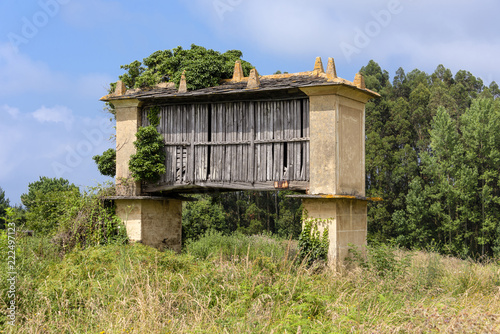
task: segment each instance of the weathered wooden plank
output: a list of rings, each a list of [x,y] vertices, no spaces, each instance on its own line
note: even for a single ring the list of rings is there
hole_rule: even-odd
[[[280,168],[281,164],[280,155],[279,144],[274,142],[273,147],[273,175],[272,180],[280,180]],[[279,102],[274,102],[274,100],[272,104],[273,114],[273,124],[274,129],[273,134],[273,140],[280,139],[279,128],[280,130],[280,106]]]
[[[310,112],[309,99],[304,99],[303,101],[304,123],[304,136],[309,137],[310,135]],[[309,141],[305,143],[305,180],[309,181],[310,179],[310,143]]]
[[[284,141],[278,144],[280,144],[280,157],[279,180],[284,180],[285,178],[285,172],[286,164],[287,164],[285,160],[285,146]],[[286,101],[281,101],[280,104],[280,122],[279,137],[280,135],[281,140],[285,140],[285,109]]]
[[[273,117],[272,102],[268,102],[267,105],[266,112],[267,120],[266,129],[266,133],[267,139],[273,139]],[[268,144],[267,147],[267,162],[268,160],[267,169],[267,179],[265,180],[272,181],[273,179],[273,144]]]
[[[182,183],[182,149],[179,145],[176,148],[176,183]],[[180,131],[180,125],[181,121],[180,116],[180,109],[181,108],[177,107],[173,109],[174,119],[173,123],[174,131],[174,141],[178,142],[180,138],[181,138],[179,133]]]
[[[261,148],[261,169],[262,177],[261,181],[266,181],[267,179],[267,166],[268,162],[267,157],[267,145],[262,143]],[[266,107],[265,102],[261,102],[261,139],[266,140],[267,136],[266,132],[267,126]]]
[[[213,104],[212,111],[212,116],[214,119],[214,126],[212,130],[213,131],[212,135],[212,139],[216,141],[222,140],[220,133],[221,131],[222,118],[220,112],[220,104]],[[213,151],[214,157],[214,162],[212,165],[213,176],[212,180],[216,181],[220,181],[220,172],[222,164],[222,159],[220,153],[220,147],[214,147]]]
[[[176,108],[176,133],[177,141],[182,142],[180,141],[184,142],[182,131],[183,117],[181,117],[182,115],[182,105]],[[178,145],[179,149],[177,152],[179,160],[179,167],[178,165],[179,171],[179,183],[182,184],[183,182],[183,146],[179,146]]]
[[[225,108],[224,104],[221,103],[219,106],[221,122],[220,135],[219,137],[221,141],[225,141],[226,139],[226,115]],[[219,147],[220,151],[220,156],[221,162],[219,166],[219,174],[220,172],[219,181],[223,181],[225,177],[226,170],[225,165],[226,167],[226,154],[224,145]]]
[[[246,182],[241,182],[236,181],[232,182],[201,182],[196,185],[191,184],[175,185],[146,185],[143,190],[147,192],[172,191],[177,192],[185,190],[190,191],[197,189],[207,188],[218,189],[250,190],[276,190],[274,186],[274,181],[270,181],[256,182],[253,184]],[[309,182],[305,181],[289,181],[289,190],[302,191],[306,190],[309,186]]]
[[[171,140],[176,142],[177,138],[176,131],[177,131],[176,126],[176,120],[177,122],[176,113],[176,108],[173,106],[169,106],[170,122],[171,136]],[[171,148],[172,155],[173,153],[172,160],[172,177],[174,185],[178,180],[178,177],[177,172],[178,174],[177,163],[178,158],[177,153],[177,146],[176,148],[175,146]]]
[[[243,141],[243,139],[246,139],[245,119],[245,115],[247,111],[247,102],[239,102],[239,116],[238,123],[239,127],[238,132],[238,141]],[[238,149],[239,171],[239,181],[245,182],[246,178],[245,174],[247,173],[246,166],[246,162],[247,160],[245,154],[245,150],[248,145],[238,145]]]
[[[287,168],[288,180],[293,180],[294,178],[294,163],[293,158],[294,154],[293,145],[294,144],[288,143],[287,148],[288,149],[287,156]],[[294,138],[294,135],[292,119],[293,118],[292,113],[292,109],[289,103],[287,103],[286,106],[287,138],[289,141]]]
[[[306,176],[305,157],[305,144],[301,142],[301,167],[300,180],[306,180]],[[300,129],[300,133],[301,137],[305,137],[304,125],[305,119],[303,101],[298,99],[297,104],[298,102],[298,108],[300,108],[301,118]]]
[[[240,169],[241,165],[240,160],[241,156],[239,154],[241,145],[234,145],[233,148],[233,166],[234,174],[232,179],[236,181],[240,181],[240,174],[241,170]],[[239,113],[240,103],[233,103],[234,126],[233,142],[239,141],[239,136],[240,128],[239,130],[240,125],[238,117],[239,117]]]
[[[186,125],[186,134],[190,143],[190,145],[186,148],[187,154],[187,165],[186,182],[190,183],[194,183],[194,144],[193,146],[194,140],[194,105],[186,105],[186,109],[188,117]]]
[[[216,147],[211,147],[211,181],[219,180],[218,179],[218,166],[220,165],[218,152],[218,148]],[[212,125],[212,141],[217,141],[218,139],[218,121],[219,123],[218,116],[218,107],[216,103],[212,104],[212,121],[211,119]]]
[[[247,103],[243,102],[240,102],[239,105],[238,134],[237,141],[243,141],[246,137],[246,130],[245,128],[246,124],[245,115],[248,109],[247,107]],[[239,171],[238,175],[239,177],[239,181],[246,181],[247,165],[246,167],[247,160],[247,156],[246,158],[245,152],[247,145],[238,145],[238,151]]]
[[[197,127],[199,130],[198,140],[207,141],[206,131],[207,121],[205,113],[205,105],[198,105],[198,114]],[[200,181],[206,181],[206,172],[207,168],[206,163],[207,156],[206,151],[207,146],[200,146],[198,152],[194,151],[201,157],[199,159],[201,163],[198,169],[198,174],[199,172],[198,179]]]
[[[232,128],[230,134],[231,142],[235,142],[237,137],[237,127],[238,123],[237,118],[237,103],[230,103],[230,114],[232,118]],[[230,180],[235,181],[237,180],[238,173],[237,166],[237,152],[238,146],[236,145],[232,145],[230,146],[231,156],[231,176]]]
[[[234,139],[232,137],[233,133],[233,117],[232,108],[230,104],[225,104],[225,108],[226,122],[225,132],[226,140],[231,141]],[[224,171],[225,173],[223,181],[231,181],[232,167],[233,167],[232,162],[232,146],[225,146],[224,148],[226,152],[225,156],[226,162]]]
[[[189,138],[188,131],[189,131],[188,126],[190,119],[189,115],[190,115],[187,105],[183,105],[181,113],[182,125],[181,131],[182,135],[183,141],[189,142]],[[189,169],[188,162],[188,158],[187,149],[188,145],[182,147],[182,177],[183,183],[188,183],[189,174],[188,167]]]
[[[262,140],[262,123],[261,106],[261,102],[255,102],[255,116],[256,114],[255,121],[255,134],[256,140]],[[262,165],[262,145],[255,145],[256,153],[255,170],[255,174],[254,181],[262,181],[262,175],[261,171]]]
[[[249,102],[249,109],[248,107],[249,112],[248,119],[249,131],[250,147],[248,150],[248,172],[247,181],[253,184],[255,180],[255,172],[256,164],[255,166],[256,158],[255,160],[256,155],[255,144],[255,102]]]
[[[295,114],[294,112],[295,118],[294,126],[295,128],[295,138],[299,138],[301,134],[301,110],[300,106],[299,101],[290,101],[294,108]],[[293,143],[295,150],[295,167],[296,165],[295,172],[295,180],[301,180],[301,143]]]
[[[191,144],[193,149],[195,160],[193,163],[193,183],[200,181],[201,173],[200,169],[202,168],[203,162],[203,157],[200,153],[201,148],[200,146],[196,147],[194,143],[199,140],[202,134],[201,133],[200,114],[199,105],[193,105],[194,110],[193,139]]]
[[[203,139],[208,142],[209,121],[210,123],[208,108],[209,110],[209,105],[204,105],[204,107],[202,113],[202,117],[201,121],[203,125]],[[208,174],[209,168],[208,170],[209,158],[209,146],[205,146],[203,150],[204,162],[204,166],[202,176],[202,180],[207,180],[208,178]]]
[[[163,130],[164,138],[164,142],[166,142],[170,141],[170,133],[168,130],[168,126],[169,118],[167,113],[168,107],[163,105],[162,110]],[[165,146],[166,153],[167,157],[166,168],[166,175],[165,182],[169,184],[172,178],[172,165],[171,167],[172,162],[171,147]]]
[[[180,158],[181,160],[181,156],[179,154],[179,146],[175,146],[175,183],[180,183],[181,181],[181,167],[182,169]],[[178,117],[178,108],[174,107],[172,107],[172,113],[173,117],[172,121],[173,137],[173,141],[178,141],[179,137],[178,138],[178,133],[179,129],[178,124],[181,121]]]

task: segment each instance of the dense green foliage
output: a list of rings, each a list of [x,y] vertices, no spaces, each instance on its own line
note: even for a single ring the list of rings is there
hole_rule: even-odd
[[[27,208],[25,213],[21,208],[10,208],[10,219],[15,222],[18,230],[25,227],[34,231],[35,235],[41,235],[51,239],[52,243],[58,246],[59,252],[65,253],[75,248],[83,248],[95,245],[100,245],[114,243],[123,243],[127,241],[127,236],[120,220],[115,216],[114,207],[111,202],[105,200],[105,196],[114,195],[114,188],[107,186],[100,186],[81,192],[79,188],[64,179],[53,179],[46,177],[40,177],[40,180],[30,184],[28,193],[22,195],[23,202]]]
[[[301,224],[302,208],[300,199],[286,198],[293,192],[287,191],[263,192],[245,191],[210,194],[197,196],[198,201],[185,203],[183,209],[183,236],[186,240],[191,239],[195,240],[209,230],[219,231],[227,235],[235,231],[247,235],[263,233],[272,233],[284,238],[298,238],[301,231]]]
[[[56,178],[40,177],[40,180],[30,183],[28,187],[29,191],[21,196],[22,201],[27,210],[26,217],[26,224],[28,228],[34,230],[38,233],[43,234],[52,234],[59,228],[61,221],[61,217],[65,216],[68,212],[77,209],[73,205],[80,197],[80,191],[74,184],[70,184],[68,180],[60,178]]]
[[[107,150],[101,155],[96,155],[92,158],[95,162],[97,165],[98,169],[101,174],[106,176],[115,177],[116,173],[116,150],[111,148]]]
[[[59,251],[64,254],[76,248],[80,249],[98,245],[117,244],[124,244],[129,240],[124,226],[121,221],[115,214],[115,209],[112,202],[106,201],[105,197],[114,194],[114,189],[110,187],[98,187],[88,190],[68,205],[60,218],[60,225],[52,239],[52,243],[58,246]]]
[[[317,220],[305,219],[303,223],[303,228],[301,233],[298,238],[299,258],[301,261],[305,261],[309,264],[312,264],[316,261],[326,261],[329,247],[329,242],[328,227],[324,228],[321,234],[318,228],[318,224],[322,222]]]
[[[394,240],[404,246],[421,248],[433,243],[439,251],[464,257],[499,254],[500,224],[498,217],[500,210],[500,185],[498,181],[500,142],[498,116],[498,103],[495,99],[499,96],[498,86],[493,81],[488,88],[468,71],[458,71],[455,76],[441,64],[431,76],[417,69],[407,74],[400,67],[391,85],[388,74],[372,61],[361,70],[365,74],[367,87],[381,93],[382,98],[368,102],[366,112],[366,183],[367,195],[383,197],[385,202],[369,205],[369,235],[372,240]]]
[[[0,186],[0,229],[3,229],[5,226],[5,218],[7,211],[5,210],[10,207],[9,204],[9,199],[5,197],[5,190],[4,192]]]
[[[128,72],[120,76],[120,80],[122,80],[128,88],[150,87],[162,82],[173,81],[178,87],[183,71],[185,72],[188,90],[198,89],[208,87],[217,86],[222,79],[232,79],[234,67],[236,60],[241,60],[243,71],[247,77],[253,65],[241,59],[243,53],[238,50],[230,50],[223,53],[192,44],[190,49],[186,50],[179,46],[171,50],[159,50],[144,59],[142,63],[136,60],[130,64],[120,66]]]
[[[131,156],[129,163],[129,167],[133,177],[139,181],[143,180],[153,182],[158,181],[165,172],[165,154],[163,138],[154,126],[150,125],[151,126],[141,127],[136,134],[137,140],[133,143],[136,148],[136,153]]]

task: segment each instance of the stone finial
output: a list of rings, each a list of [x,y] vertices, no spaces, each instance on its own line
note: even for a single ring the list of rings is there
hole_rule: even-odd
[[[321,57],[317,57],[315,63],[314,69],[313,71],[315,74],[324,73],[324,69]]]
[[[250,73],[247,86],[248,89],[254,89],[259,88],[260,84],[260,80],[259,75],[256,69],[255,68],[251,70]]]
[[[355,76],[354,83],[354,85],[361,89],[365,89],[366,87],[363,75],[362,74],[358,72]]]
[[[337,76],[335,64],[334,59],[330,57],[328,60],[327,70],[326,73],[328,77],[328,79],[332,79],[337,78]]]
[[[184,70],[181,76],[181,80],[179,85],[179,89],[178,92],[181,93],[186,93],[187,91],[187,85],[185,73],[185,70]]]
[[[241,61],[239,60],[238,59],[235,63],[234,71],[232,81],[235,82],[240,82],[242,81],[244,77]]]
[[[125,84],[120,80],[118,80],[116,84],[115,91],[114,90],[114,95],[119,95],[117,96],[123,95],[125,94],[127,89],[126,88]]]

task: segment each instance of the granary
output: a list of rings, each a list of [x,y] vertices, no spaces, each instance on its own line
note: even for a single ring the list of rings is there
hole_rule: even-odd
[[[256,70],[252,70],[249,77],[244,77],[240,62],[236,61],[233,79],[224,81],[219,86],[191,91],[187,90],[184,75],[177,90],[173,84],[165,83],[149,89],[126,90],[122,82],[118,82],[115,92],[100,99],[114,104],[116,111],[116,134],[117,162],[116,177],[117,195],[114,199],[119,217],[124,221],[130,239],[159,248],[169,248],[180,252],[181,245],[181,217],[183,194],[197,192],[239,190],[265,190],[288,189],[298,191],[308,218],[316,220],[321,231],[327,226],[330,243],[328,257],[330,263],[337,265],[346,257],[349,243],[360,246],[366,245],[367,221],[367,204],[371,199],[365,197],[365,103],[379,94],[366,89],[361,73],[356,74],[353,82],[337,77],[334,61],[330,58],[325,72],[321,59],[317,57],[313,71],[290,74],[259,76]],[[138,182],[132,179],[128,163],[135,150],[133,143],[139,127],[149,125],[147,114],[151,108],[159,109],[160,123],[157,129],[164,139],[166,173],[156,183]]]

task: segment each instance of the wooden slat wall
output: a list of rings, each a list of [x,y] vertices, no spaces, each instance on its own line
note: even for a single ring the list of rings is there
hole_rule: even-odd
[[[155,186],[168,186],[197,184],[258,183],[278,181],[309,181],[309,99],[294,99],[289,100],[214,103],[210,104],[174,105],[161,105],[159,132],[164,136],[166,157],[165,163],[167,172]],[[143,126],[149,125],[147,115],[148,107],[143,110],[142,122]]]

